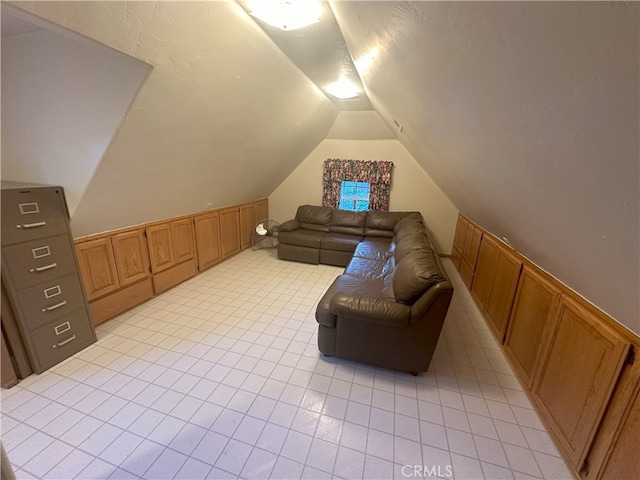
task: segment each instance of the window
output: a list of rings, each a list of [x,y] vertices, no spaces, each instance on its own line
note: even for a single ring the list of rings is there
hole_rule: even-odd
[[[340,193],[339,209],[355,211],[365,211],[369,209],[370,184],[367,182],[342,181]]]
[[[347,209],[352,211],[375,210],[384,211],[388,210],[393,162],[384,161],[327,159],[324,163],[323,170],[323,182],[322,205],[334,208]]]

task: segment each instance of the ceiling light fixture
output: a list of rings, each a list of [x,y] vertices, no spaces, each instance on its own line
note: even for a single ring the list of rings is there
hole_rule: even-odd
[[[355,97],[359,95],[359,90],[357,86],[353,83],[343,76],[342,75],[338,81],[326,87],[325,91],[339,99],[347,99]]]
[[[273,26],[286,31],[297,29],[319,22],[323,10],[317,0],[247,0],[246,4],[251,15]]]

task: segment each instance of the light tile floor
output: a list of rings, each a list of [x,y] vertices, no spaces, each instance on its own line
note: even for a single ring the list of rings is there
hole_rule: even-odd
[[[429,372],[418,377],[319,355],[316,344],[315,304],[342,268],[278,261],[273,249],[244,252],[98,328],[99,342],[41,375],[33,375],[14,388],[2,391],[2,439],[18,478],[85,479],[119,478],[178,479],[228,478],[257,479],[313,478],[376,479],[431,478],[481,479],[526,478],[565,479],[572,478],[449,260],[444,261],[457,289]]]

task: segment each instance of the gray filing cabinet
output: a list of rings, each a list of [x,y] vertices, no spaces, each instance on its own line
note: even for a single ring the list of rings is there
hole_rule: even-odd
[[[88,305],[79,276],[73,242],[68,222],[68,213],[62,187],[38,185],[1,181],[1,218],[2,281],[6,288],[29,359],[35,372],[40,373],[78,352],[96,341],[96,334],[89,314]]]

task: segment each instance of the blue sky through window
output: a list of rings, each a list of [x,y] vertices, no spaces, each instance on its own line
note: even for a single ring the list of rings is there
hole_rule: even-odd
[[[364,211],[368,210],[370,189],[370,184],[367,182],[342,181],[341,188],[339,208],[343,210],[360,211]]]

